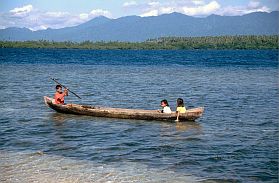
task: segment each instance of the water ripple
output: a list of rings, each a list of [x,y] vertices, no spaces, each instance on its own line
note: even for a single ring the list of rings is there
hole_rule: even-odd
[[[18,49],[0,49],[0,92],[1,96],[0,101],[0,182],[197,182],[278,182],[278,177],[278,52],[273,50],[219,51],[131,51],[121,50],[114,51],[78,50]],[[70,94],[65,102],[102,106],[149,109],[160,109],[160,99],[168,99],[171,109],[175,110],[175,102],[178,97],[184,98],[187,107],[205,106],[205,115],[198,122],[174,123],[153,121],[112,119],[60,114],[48,109],[43,102],[43,95],[53,96],[55,84],[48,77],[59,78],[61,82],[80,95],[82,101]]]

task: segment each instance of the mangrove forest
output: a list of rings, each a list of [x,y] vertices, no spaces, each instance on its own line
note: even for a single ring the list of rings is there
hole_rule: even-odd
[[[119,49],[150,50],[167,50],[190,49],[214,49],[218,50],[225,49],[278,49],[279,45],[279,35],[272,35],[268,36],[266,35],[260,36],[252,35],[244,36],[227,36],[205,37],[163,37],[155,39],[150,39],[143,42],[129,42],[111,41],[107,42],[101,41],[94,42],[90,41],[78,42],[69,42],[71,41],[57,42],[44,40],[32,41],[0,41],[0,48],[47,48],[70,49]]]

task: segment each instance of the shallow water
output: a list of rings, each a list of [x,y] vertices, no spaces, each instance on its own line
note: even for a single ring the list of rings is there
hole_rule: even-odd
[[[278,182],[278,52],[272,50],[258,51],[254,50],[242,51],[131,51],[120,50],[110,51],[77,50],[22,49],[0,49],[0,126],[0,182],[7,182],[198,182]],[[178,123],[151,121],[113,119],[59,114],[46,107],[43,102],[43,95],[53,96],[55,84],[49,78],[56,78],[82,97],[82,101],[72,95],[66,99],[68,103],[78,103],[103,106],[148,109],[158,109],[160,100],[166,98],[174,111],[176,98],[181,97],[185,99],[188,108],[200,106],[205,106],[205,115],[196,122]]]

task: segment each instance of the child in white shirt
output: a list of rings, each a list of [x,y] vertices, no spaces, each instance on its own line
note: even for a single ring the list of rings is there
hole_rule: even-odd
[[[164,108],[160,111],[163,113],[171,113],[171,110],[169,106],[168,101],[164,99],[164,100],[161,101],[161,107]]]

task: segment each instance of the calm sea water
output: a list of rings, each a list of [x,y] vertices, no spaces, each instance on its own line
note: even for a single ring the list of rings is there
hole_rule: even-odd
[[[0,49],[0,182],[7,182],[203,182],[278,182],[278,50],[221,51],[131,51],[119,50],[109,51],[37,49]],[[65,102],[115,107],[147,109],[159,109],[160,100],[167,99],[174,111],[176,98],[183,97],[188,108],[202,106],[206,107],[204,116],[195,122],[177,123],[153,121],[113,119],[59,114],[46,107],[43,101],[43,96],[53,96],[55,84],[49,78],[56,78],[82,97],[82,101],[71,94]]]

